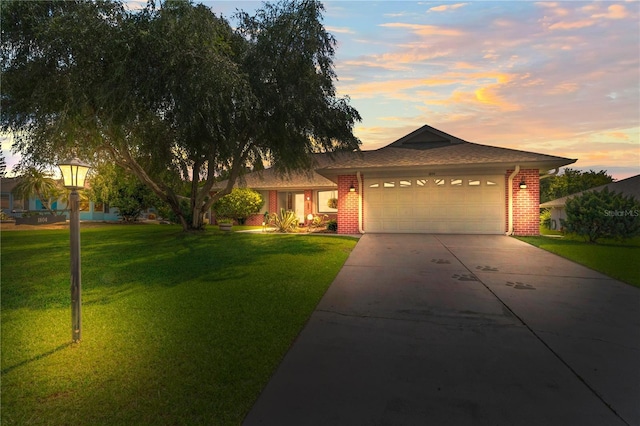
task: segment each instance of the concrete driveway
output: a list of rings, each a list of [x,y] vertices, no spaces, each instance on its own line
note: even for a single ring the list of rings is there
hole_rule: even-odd
[[[363,236],[245,420],[244,425],[568,425],[640,425],[640,290],[517,240],[502,236],[367,234]]]

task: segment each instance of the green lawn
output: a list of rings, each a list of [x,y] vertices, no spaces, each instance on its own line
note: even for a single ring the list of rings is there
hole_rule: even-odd
[[[538,237],[518,237],[518,239],[569,259],[614,278],[635,286],[640,287],[640,236],[623,242],[611,240],[603,240],[597,244],[591,244],[578,237],[540,236]]]
[[[222,233],[212,228],[202,235],[182,233],[178,227],[154,225],[112,226],[82,229],[83,342],[71,345],[68,230],[2,232],[1,341],[1,425],[45,424],[49,425],[84,424],[239,425],[357,241],[337,236]]]

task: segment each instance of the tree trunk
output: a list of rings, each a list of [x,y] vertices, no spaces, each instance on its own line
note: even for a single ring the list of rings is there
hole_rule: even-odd
[[[201,231],[199,230],[204,230],[204,213],[200,207],[200,209],[194,208],[193,211],[191,225],[191,230],[196,230]]]

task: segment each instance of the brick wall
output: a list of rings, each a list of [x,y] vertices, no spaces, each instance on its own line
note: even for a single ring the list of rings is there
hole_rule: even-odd
[[[358,183],[356,175],[342,175],[338,177],[338,213],[337,217],[339,234],[355,234],[359,233],[358,224]],[[349,190],[352,185],[356,188],[355,192],[350,192]]]
[[[539,191],[540,186],[538,169],[521,169],[518,174],[514,177],[512,182],[513,192],[513,229],[514,235],[519,235],[523,236],[532,235],[539,235]],[[514,170],[507,170],[505,177],[505,203],[506,219],[505,230],[508,231],[508,208],[509,204],[508,195],[509,195],[508,188],[509,177]],[[520,183],[523,179],[527,186],[527,189],[520,189]]]
[[[269,193],[268,198],[265,202],[265,206],[266,210],[270,213],[279,213],[277,202],[277,191],[271,190]],[[255,214],[246,219],[245,225],[256,226],[260,226],[264,220],[264,214]]]

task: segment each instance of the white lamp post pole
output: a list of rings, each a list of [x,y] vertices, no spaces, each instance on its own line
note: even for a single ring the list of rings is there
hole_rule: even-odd
[[[70,208],[70,254],[71,284],[72,324],[72,341],[77,342],[81,341],[82,331],[81,300],[81,269],[79,207],[79,195],[77,190],[84,187],[85,179],[90,167],[76,158],[74,159],[60,163],[59,167],[63,176],[65,187],[71,190],[69,198]]]

